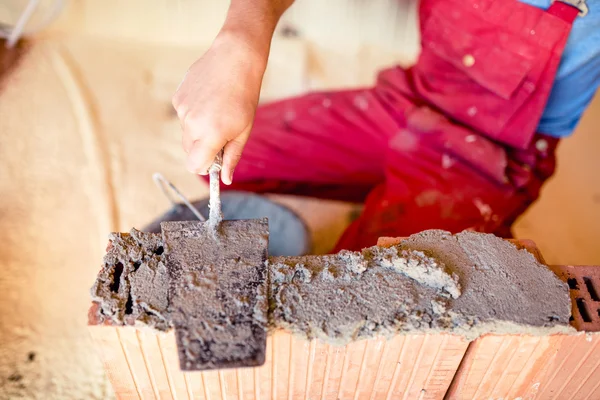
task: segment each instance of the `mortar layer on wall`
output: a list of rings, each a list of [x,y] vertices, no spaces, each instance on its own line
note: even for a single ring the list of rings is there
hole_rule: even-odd
[[[98,304],[91,310],[90,317],[100,322],[118,325],[147,325],[163,331],[168,330],[171,326],[171,321],[167,314],[169,277],[164,255],[164,248],[161,236],[156,234],[146,233],[134,229],[129,233],[115,233],[111,234],[103,266],[91,290],[92,297]]]
[[[272,325],[288,329],[311,338],[316,337],[342,344],[352,340],[380,335],[390,335],[402,332],[449,332],[463,335],[470,340],[486,332],[544,334],[569,331],[570,301],[567,287],[545,266],[541,264],[526,250],[518,250],[513,244],[492,235],[469,232],[454,235],[440,230],[430,230],[414,235],[391,248],[371,247],[359,253],[343,252],[336,255],[270,259]]]
[[[390,248],[372,247],[359,252],[344,251],[336,255],[270,258],[268,263],[270,276],[269,323],[271,329],[284,328],[308,338],[318,337],[336,345],[381,334],[442,332],[460,334],[471,340],[485,333],[516,333],[543,334],[574,331],[569,325],[570,305],[568,286],[529,253],[494,235],[466,232],[453,235],[445,231],[429,230],[412,236]],[[95,304],[90,315],[90,324],[107,323],[115,325],[147,325],[160,330],[169,330],[171,321],[167,308],[167,273],[160,236],[132,230],[130,234],[113,234],[104,265],[92,290]]]

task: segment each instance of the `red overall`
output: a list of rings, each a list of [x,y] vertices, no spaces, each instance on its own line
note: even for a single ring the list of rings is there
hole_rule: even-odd
[[[509,236],[511,224],[538,196],[541,185],[555,171],[554,153],[558,140],[535,132],[547,100],[572,23],[579,11],[574,7],[557,1],[546,11],[512,0],[421,0],[422,51],[417,63],[408,70],[396,67],[381,72],[374,88],[310,94],[269,104],[259,108],[251,137],[235,174],[234,184],[226,189],[304,195],[323,198],[365,202],[364,212],[345,232],[336,249],[358,249],[375,244],[380,236],[406,236],[425,229],[438,228],[454,232],[469,229]]]

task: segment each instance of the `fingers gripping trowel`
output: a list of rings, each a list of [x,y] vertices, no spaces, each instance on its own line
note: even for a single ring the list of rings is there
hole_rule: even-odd
[[[181,370],[199,370],[262,365],[265,359],[267,312],[267,279],[268,223],[266,219],[254,220],[223,221],[219,185],[222,156],[221,152],[209,170],[210,182],[209,221],[166,222],[160,223],[169,273],[168,310],[174,323]]]

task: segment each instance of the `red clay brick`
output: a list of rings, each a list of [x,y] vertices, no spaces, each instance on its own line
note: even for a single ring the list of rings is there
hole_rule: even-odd
[[[577,329],[581,331],[596,332],[600,331],[600,266],[550,266],[550,269],[558,275],[561,279],[569,284],[572,303],[572,319],[571,324]]]
[[[382,339],[354,342],[343,348],[337,348],[315,341],[311,342],[292,337],[288,333],[278,332],[269,338],[267,349],[267,362],[263,367],[189,373],[180,371],[172,332],[165,334],[125,327],[91,326],[92,333],[101,352],[115,390],[123,398],[170,396],[219,399],[303,399],[307,396],[334,400],[340,398],[377,399],[404,398],[445,399],[531,398],[542,399],[600,399],[600,334],[556,335],[539,336],[523,335],[486,335],[469,344],[462,338],[449,335],[419,335],[397,336],[386,341]],[[573,325],[581,330],[599,330],[600,267],[586,266],[551,266],[553,271],[570,284],[573,303]],[[543,259],[533,241],[513,241],[518,247],[527,249],[542,263]],[[381,238],[378,245],[389,246],[400,242],[402,238]],[[578,299],[582,300],[588,315],[584,318],[577,304]],[[90,324],[95,324],[92,310]]]
[[[596,400],[600,398],[600,334],[581,334],[575,335],[558,335],[542,336],[520,335],[486,335],[471,343],[451,386],[444,399],[448,400],[487,399],[555,399],[559,400],[582,399]]]
[[[173,332],[161,333],[130,327],[91,326],[90,331],[101,356],[117,397],[127,399],[157,399],[190,398],[206,400],[289,400],[319,399],[330,400],[347,399],[370,400],[406,399],[443,400],[469,343],[461,337],[452,335],[398,335],[387,339],[379,338],[354,342],[344,346],[333,346],[318,340],[309,341],[282,331],[272,332],[267,341],[266,363],[261,367],[189,372],[180,370]]]

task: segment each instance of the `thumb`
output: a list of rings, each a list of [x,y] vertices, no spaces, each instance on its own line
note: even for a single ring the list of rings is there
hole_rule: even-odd
[[[245,145],[247,141],[247,135],[242,135],[227,143],[224,149],[223,165],[222,170],[221,178],[224,184],[231,185],[233,178],[233,173],[235,168],[239,162]]]
[[[188,152],[187,163],[187,168],[190,172],[202,175],[207,175],[210,167],[212,165],[217,154],[227,142],[224,140],[197,140],[192,143],[190,151]]]

